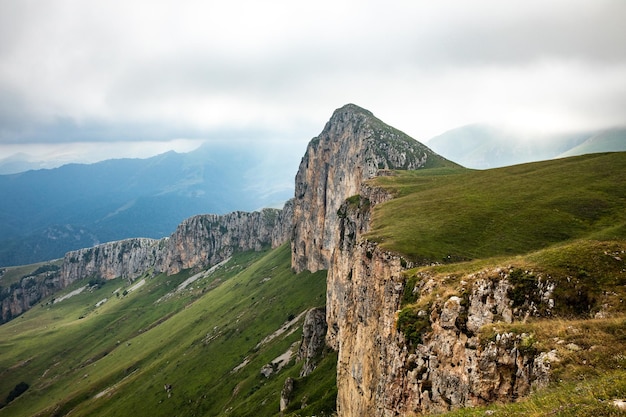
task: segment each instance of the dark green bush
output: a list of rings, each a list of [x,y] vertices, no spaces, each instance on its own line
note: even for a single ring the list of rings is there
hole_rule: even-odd
[[[415,308],[411,307],[407,307],[398,312],[397,329],[403,333],[409,346],[414,347],[418,344],[422,343],[423,337],[424,334],[431,330],[430,320],[427,315],[420,316]]]
[[[28,384],[24,382],[19,382],[13,389],[9,394],[6,399],[5,403],[7,404],[17,398],[21,395],[26,391],[28,390],[29,386]]]

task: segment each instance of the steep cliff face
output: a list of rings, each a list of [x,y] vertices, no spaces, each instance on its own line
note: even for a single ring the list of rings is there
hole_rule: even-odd
[[[325,345],[325,338],[327,330],[326,321],[326,309],[323,307],[312,309],[308,311],[305,317],[303,325],[303,332],[300,347],[298,353],[297,360],[305,361],[299,376],[303,377],[309,375],[316,367],[318,362],[321,358]]]
[[[35,305],[42,299],[52,294],[60,288],[60,273],[57,267],[42,267],[30,275],[23,277],[17,282],[14,283],[7,288],[0,288],[0,325],[23,313]]]
[[[294,232],[292,240],[292,266],[296,272],[306,270],[315,271],[329,268],[332,251],[338,240],[337,226],[338,222],[337,211],[345,199],[359,193],[364,180],[374,177],[380,169],[414,169],[450,163],[407,135],[383,123],[369,112],[354,105],[350,104],[336,110],[320,135],[310,142],[298,170],[296,177],[294,211]]]
[[[487,271],[467,277],[461,284],[458,295],[433,296],[439,283],[427,276],[421,277],[413,287],[406,289],[407,279],[403,272],[411,265],[397,255],[380,250],[376,244],[360,238],[361,233],[367,231],[372,200],[362,195],[358,204],[349,200],[341,207],[340,238],[328,272],[327,315],[328,328],[327,343],[338,351],[338,412],[340,416],[390,416],[440,412],[459,407],[509,400],[528,394],[532,387],[547,384],[550,368],[548,356],[532,350],[529,335],[495,334],[482,338],[477,334],[480,327],[498,320],[508,322],[531,313],[538,305],[517,309],[514,313],[509,295],[510,285],[507,272],[501,270]],[[401,309],[403,296],[407,290],[415,300],[426,300],[422,309]],[[549,285],[539,298],[549,306],[550,290]],[[373,191],[363,190],[365,195]]]
[[[61,269],[60,285],[62,289],[78,279],[94,276],[109,279],[119,277],[134,279],[153,267],[159,256],[159,249],[161,241],[152,239],[138,238],[106,243],[93,247],[69,252],[65,255]]]
[[[203,267],[216,264],[231,256],[235,251],[260,250],[264,247],[271,246],[275,247],[286,241],[291,228],[290,203],[288,208],[285,212],[275,209],[264,209],[258,212],[234,212],[222,216],[214,215],[200,215],[185,220],[168,240],[157,263],[157,269],[168,274],[174,274],[183,269],[195,267]]]
[[[107,279],[118,277],[133,279],[152,269],[156,272],[172,274],[188,268],[201,268],[219,263],[237,251],[258,250],[268,246],[276,247],[288,240],[292,230],[293,204],[290,199],[283,210],[273,209],[264,209],[258,212],[236,212],[223,215],[200,215],[185,220],[170,237],[159,240],[147,239],[131,239],[108,243],[67,253],[64,258],[60,273],[60,289],[79,279],[95,276]]]

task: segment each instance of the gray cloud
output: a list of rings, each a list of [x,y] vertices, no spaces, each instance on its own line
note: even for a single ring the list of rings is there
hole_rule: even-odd
[[[136,140],[167,140],[177,137],[290,137],[304,142],[319,132],[333,109],[351,101],[361,105],[421,140],[463,123],[499,121],[545,129],[585,128],[624,123],[626,84],[626,29],[622,21],[626,13],[626,2],[620,0],[432,1],[323,1],[305,4],[281,0],[264,2],[139,1],[75,2],[67,0],[53,0],[45,2],[0,2],[0,143],[30,142]]]

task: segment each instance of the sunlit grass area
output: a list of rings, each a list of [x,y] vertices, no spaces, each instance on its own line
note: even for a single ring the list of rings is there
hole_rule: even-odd
[[[178,285],[191,275],[191,270],[172,276],[144,276],[145,285],[123,295],[133,285],[119,279],[109,281],[97,290],[86,291],[57,303],[38,306],[16,319],[0,327],[0,391],[4,397],[22,380],[30,386],[28,390],[0,411],[0,415],[81,415],[221,415],[227,412],[233,415],[274,415],[278,410],[280,392],[287,376],[298,377],[300,365],[292,357],[284,368],[266,378],[260,373],[261,368],[286,352],[300,339],[302,318],[286,332],[266,343],[259,342],[307,309],[325,304],[325,272],[294,274],[290,271],[290,248],[286,245],[274,251],[238,254],[211,275],[196,281],[181,292],[175,292]],[[307,379],[320,378],[328,388],[309,399],[310,406],[333,397],[335,372],[332,363],[337,360],[330,356],[326,361],[325,371],[301,380],[299,386],[306,386]],[[78,282],[63,292],[71,292],[85,283]],[[96,307],[106,297],[106,302]]]
[[[373,183],[391,191],[398,197],[374,209],[372,230],[366,238],[379,242],[383,248],[398,252],[419,263],[440,262],[451,262],[525,253],[577,238],[626,239],[626,152],[593,155],[521,165],[484,171],[445,168],[419,171],[398,171],[396,175],[376,178]]]

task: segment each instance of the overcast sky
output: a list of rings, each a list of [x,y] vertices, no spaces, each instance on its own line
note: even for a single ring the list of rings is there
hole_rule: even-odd
[[[377,117],[423,142],[447,130],[469,123],[484,122],[552,132],[626,125],[626,0],[478,0],[293,1],[81,0],[0,0],[0,160],[20,151],[40,154],[44,158],[92,158],[154,153],[169,148],[189,150],[202,139],[263,144],[269,141],[283,141],[286,149],[303,152],[307,142],[321,131],[334,109],[351,102],[371,110]]]

